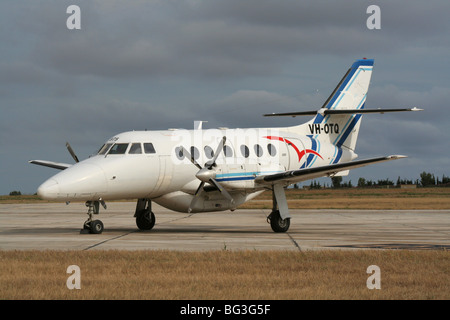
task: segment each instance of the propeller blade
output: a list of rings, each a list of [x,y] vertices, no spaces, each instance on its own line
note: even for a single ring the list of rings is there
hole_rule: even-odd
[[[183,147],[181,147],[181,149],[183,153],[183,155],[187,157],[197,168],[201,170],[202,168],[196,161],[191,153],[188,151]]]
[[[66,147],[74,160],[75,160],[78,164],[79,160],[72,148],[68,142],[66,142]]]
[[[210,183],[216,187],[221,193],[226,198],[234,205],[234,200],[230,194],[229,194],[227,190],[222,187],[215,179],[211,178],[209,181],[209,183]]]
[[[206,182],[210,183],[220,191],[222,195],[226,198],[231,202],[232,206],[234,206],[234,200],[230,194],[214,179],[215,175],[215,170],[211,170],[216,165],[216,161],[226,142],[226,137],[224,136],[220,142],[212,159],[206,163],[203,168],[197,163],[193,155],[183,147],[180,147],[183,155],[187,157],[199,170],[196,175],[196,176],[201,182],[195,193],[193,198],[190,204],[188,209],[188,213],[192,213],[191,212],[200,197],[200,194]]]
[[[197,201],[200,197],[199,195],[205,183],[205,182],[202,181],[196,191],[188,209],[188,213],[191,213],[192,209],[193,208],[194,208]]]
[[[223,147],[226,141],[226,137],[224,136],[221,141],[220,141],[218,146],[214,154],[213,159],[212,159],[206,164],[208,167],[208,169],[211,169],[215,164],[218,157],[220,153],[223,149]]]
[[[199,194],[205,183],[205,182],[202,181],[199,186],[194,195],[197,196]]]

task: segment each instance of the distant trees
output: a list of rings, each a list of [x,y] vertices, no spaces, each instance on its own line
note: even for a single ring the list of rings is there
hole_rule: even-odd
[[[316,180],[312,180],[309,187],[311,189],[321,189],[322,187],[319,181],[318,183]]]
[[[429,173],[425,172],[422,172],[420,175],[420,182],[423,187],[433,186],[437,183],[436,182],[434,174]]]
[[[450,186],[450,177],[443,175],[441,179],[433,174],[426,172],[422,172],[420,175],[420,179],[413,180],[407,179],[403,179],[399,176],[395,184],[393,181],[388,178],[386,179],[381,179],[376,181],[368,180],[362,177],[358,179],[357,187],[365,187],[388,186],[394,186],[399,187],[402,185],[415,185],[423,187],[444,186]]]
[[[450,177],[443,175],[441,180],[439,180],[439,177],[435,177],[435,175],[424,171],[420,175],[420,185],[424,187],[437,186],[450,186]]]
[[[426,172],[422,172],[419,179],[414,180],[412,179],[404,179],[399,176],[395,182],[388,178],[385,179],[371,180],[361,177],[358,179],[356,187],[360,188],[369,187],[399,187],[402,185],[415,185],[419,187],[426,187],[441,186],[450,187],[450,177],[445,175],[440,178],[431,173]],[[309,189],[318,189],[331,187],[332,188],[352,188],[353,186],[351,180],[347,181],[343,181],[343,176],[335,176],[331,178],[331,186],[325,185],[321,185],[321,183],[315,180],[310,181]]]
[[[343,185],[340,184],[342,184],[342,180],[343,180],[342,176],[335,176],[331,178],[332,184],[332,188],[339,188]]]
[[[16,196],[21,195],[21,192],[19,191],[13,190],[15,191],[12,191],[8,194],[11,196]]]
[[[364,178],[359,178],[358,180],[357,187],[368,187],[387,186],[394,186],[394,182],[388,178],[384,179],[380,179],[376,181],[371,180],[367,180]]]
[[[413,180],[402,179],[401,180],[400,175],[397,180],[396,185],[398,187],[402,185],[411,185],[416,184],[416,185],[418,184],[416,179],[416,183],[413,182]]]
[[[443,175],[442,178],[443,179],[439,182],[436,183],[439,185],[450,185],[450,177]]]

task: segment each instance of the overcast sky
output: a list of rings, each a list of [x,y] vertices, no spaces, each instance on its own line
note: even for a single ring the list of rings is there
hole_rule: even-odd
[[[203,128],[288,126],[309,120],[306,118],[263,118],[264,113],[319,109],[354,60],[365,57],[376,59],[365,108],[420,107],[424,112],[364,116],[356,151],[360,158],[393,154],[405,154],[410,158],[354,170],[348,178],[355,184],[358,178],[395,180],[399,177],[416,180],[422,171],[449,176],[450,134],[450,70],[448,61],[450,52],[450,4],[449,0],[409,1],[267,1],[263,0],[119,1],[40,1],[23,0],[0,2],[0,195],[15,190],[33,194],[39,185],[58,170],[28,164],[27,160],[38,159],[73,162],[64,145],[68,140],[80,159],[85,158],[98,150],[105,140],[119,132],[145,129],[192,128],[194,119],[208,121]],[[69,30],[66,25],[68,5],[77,4],[81,10],[81,30]],[[381,10],[381,30],[367,29],[367,6],[377,4]]]

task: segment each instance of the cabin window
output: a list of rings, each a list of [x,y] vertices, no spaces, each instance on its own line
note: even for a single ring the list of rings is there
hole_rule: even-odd
[[[204,149],[205,155],[208,159],[212,159],[214,157],[214,153],[213,149],[209,146],[205,146]]]
[[[223,148],[223,152],[226,157],[232,157],[233,155],[233,151],[231,147],[227,145],[224,145]]]
[[[130,148],[129,152],[127,153],[132,154],[142,154],[142,148],[140,143],[133,143]]]
[[[276,156],[277,152],[275,146],[272,144],[268,144],[267,147],[268,151],[271,157],[272,155],[272,157]]]
[[[144,143],[144,151],[147,155],[148,154],[156,153],[155,149],[152,143]]]
[[[126,151],[129,145],[128,143],[116,143],[118,144],[114,144],[110,150],[109,149],[108,155],[114,155],[121,154],[125,154]]]
[[[112,143],[107,143],[109,144],[104,144],[100,149],[98,153],[98,155],[102,155],[106,154],[109,149],[112,145]]]
[[[192,158],[193,156],[193,159],[197,160],[200,156],[199,150],[196,147],[192,146],[191,145],[190,152]]]
[[[241,153],[243,157],[248,158],[250,154],[249,148],[245,145],[241,145],[240,148]]]
[[[177,157],[179,160],[183,160],[185,157],[183,150],[183,148],[182,147],[178,147],[175,149],[175,153]]]
[[[258,144],[256,144],[255,146],[254,144],[254,148],[255,154],[258,156],[256,157],[261,157],[263,155],[263,151],[262,147]]]

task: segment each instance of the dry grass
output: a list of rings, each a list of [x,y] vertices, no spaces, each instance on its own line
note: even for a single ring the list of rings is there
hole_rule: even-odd
[[[450,299],[450,254],[446,251],[369,250],[342,251],[334,250],[299,252],[219,251],[190,253],[171,251],[68,251],[0,251],[0,299],[200,299],[400,299]],[[81,290],[69,290],[66,286],[66,281],[69,276],[66,272],[67,267],[74,264],[81,268]],[[381,290],[369,290],[366,286],[368,265],[378,265],[381,270]]]
[[[286,190],[286,195],[289,207],[293,209],[381,209],[389,210],[396,209],[408,210],[427,209],[439,210],[450,209],[450,188],[431,188],[401,189],[397,188],[385,189],[370,188],[364,189],[355,188],[347,189],[326,189],[314,190],[290,189]],[[266,192],[255,199],[244,204],[240,208],[268,209],[272,207],[271,192]]]

